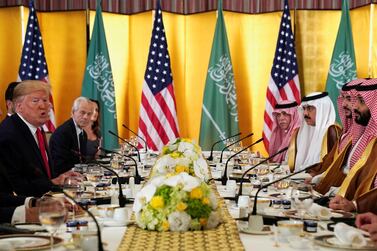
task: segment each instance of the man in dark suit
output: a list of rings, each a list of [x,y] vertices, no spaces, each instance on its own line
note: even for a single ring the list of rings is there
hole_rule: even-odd
[[[16,108],[16,113],[1,123],[0,128],[0,162],[4,167],[15,192],[19,195],[39,197],[50,190],[53,185],[58,185],[63,184],[65,177],[76,174],[72,172],[63,174],[59,176],[54,175],[51,160],[41,126],[46,123],[49,119],[50,102],[49,101],[49,86],[45,83],[41,81],[28,80],[22,82],[15,87],[13,100]]]
[[[72,117],[57,128],[51,137],[49,146],[54,166],[54,173],[58,175],[67,171],[74,167],[74,164],[81,163],[85,160],[86,152],[87,136],[83,128],[87,126],[90,122],[91,117],[93,113],[93,106],[90,100],[84,97],[79,97],[73,102],[72,113]]]
[[[13,186],[9,179],[9,178],[3,165],[0,162],[0,223],[13,223],[34,222],[38,222],[38,208],[36,208],[37,203],[37,199],[32,197],[18,196],[16,194]]]
[[[15,87],[21,82],[10,82],[5,92],[5,99],[7,111],[7,117],[9,117],[13,114],[15,113],[15,106],[13,100],[13,94]]]

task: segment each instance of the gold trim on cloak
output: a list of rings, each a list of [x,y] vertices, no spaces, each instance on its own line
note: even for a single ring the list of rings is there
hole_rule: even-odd
[[[343,196],[344,198],[346,194],[350,184],[355,177],[359,170],[364,166],[368,159],[373,148],[376,138],[375,138],[369,142],[366,148],[360,158],[350,170],[339,189],[337,195]]]

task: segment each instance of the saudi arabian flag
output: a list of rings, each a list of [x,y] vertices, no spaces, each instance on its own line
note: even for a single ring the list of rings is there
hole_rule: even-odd
[[[113,78],[109,56],[102,16],[101,1],[97,0],[96,5],[97,3],[96,13],[91,40],[90,43],[82,91],[82,96],[84,96],[99,101],[100,107],[100,125],[103,136],[103,140],[102,144],[105,149],[113,149],[118,148],[118,139],[107,132],[110,130],[117,134],[117,118],[116,113],[115,92]]]
[[[201,123],[199,145],[205,150],[209,150],[214,142],[220,139],[224,139],[239,132],[237,101],[234,77],[225,25],[222,10],[222,1],[218,0],[218,8],[216,28],[213,43],[207,75],[204,95],[202,109]],[[224,144],[217,144],[217,150],[223,148]]]
[[[347,83],[357,78],[356,71],[356,65],[353,41],[352,30],[349,12],[349,5],[348,0],[343,0],[342,9],[342,14],[337,36],[336,41],[334,48],[329,71],[326,84],[326,89],[337,111],[337,98],[339,94],[339,91],[345,83]],[[340,123],[340,118],[337,112],[337,121]]]

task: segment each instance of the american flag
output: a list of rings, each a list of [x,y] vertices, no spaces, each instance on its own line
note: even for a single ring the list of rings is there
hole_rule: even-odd
[[[153,29],[152,34],[148,58],[147,67],[145,73],[141,101],[141,105],[139,119],[139,135],[146,139],[148,147],[153,150],[159,150],[171,140],[179,137],[179,132],[176,111],[176,105],[174,92],[172,75],[170,67],[170,61],[160,5],[158,1],[154,19]]]
[[[42,38],[39,27],[38,20],[34,6],[34,1],[32,0],[29,4],[29,15],[21,59],[21,63],[19,69],[18,77],[18,81],[27,80],[40,80],[48,83],[48,70],[44,52]],[[47,131],[53,132],[55,129],[55,118],[53,108],[51,108],[50,115],[50,120],[45,124],[44,129]],[[53,107],[52,95],[50,93],[50,101]]]
[[[291,27],[291,20],[289,8],[287,0],[284,0],[284,11],[281,20],[279,32],[275,54],[268,87],[266,95],[266,104],[264,116],[264,122],[263,135],[265,148],[269,150],[269,143],[271,135],[273,120],[272,113],[277,102],[284,100],[296,101],[299,104],[301,100],[300,87],[298,75],[298,69],[295,50],[295,45],[294,38]]]

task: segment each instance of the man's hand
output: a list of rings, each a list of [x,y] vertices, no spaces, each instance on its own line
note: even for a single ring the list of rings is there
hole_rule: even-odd
[[[84,180],[84,176],[77,172],[72,171],[68,171],[51,180],[53,184],[58,185],[62,185],[64,184],[64,180],[68,177],[77,177],[78,180]]]
[[[349,212],[355,211],[356,209],[356,208],[353,202],[346,199],[341,196],[337,195],[332,199],[330,201],[329,206],[331,209],[338,210],[343,210]]]
[[[38,207],[35,207],[31,208],[25,208],[25,219],[26,223],[35,223],[39,222],[39,209]]]
[[[372,213],[368,212],[369,213],[359,214],[358,215],[357,214],[355,223],[358,228],[362,228],[364,225],[373,224],[377,224],[377,215],[376,215]]]
[[[355,223],[357,227],[370,233],[370,238],[374,243],[375,246],[377,246],[377,215],[369,212],[367,213],[357,215]]]

